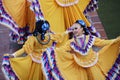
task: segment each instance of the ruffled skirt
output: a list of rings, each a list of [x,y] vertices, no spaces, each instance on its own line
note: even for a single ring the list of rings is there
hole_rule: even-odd
[[[62,48],[58,48],[54,50],[55,49],[51,48],[47,49],[47,50],[42,57],[42,64],[44,71],[45,74],[48,79],[50,75],[51,77],[52,75],[51,79],[56,80],[56,79],[59,80],[119,80],[120,78],[120,61],[119,63],[120,57],[119,53],[120,47],[119,49],[120,45],[120,40],[116,40],[116,41],[109,45],[104,47],[105,48],[103,48],[98,52],[99,56],[98,54],[98,60],[96,64],[90,67],[82,67],[77,64],[74,58],[73,54],[71,54],[68,52],[63,51],[63,49]]]
[[[45,80],[43,76],[42,69],[41,68],[41,64],[34,62],[29,55],[25,57],[11,58],[7,57],[9,56],[4,56],[3,58],[2,67],[2,71],[3,71],[5,76],[7,80]]]

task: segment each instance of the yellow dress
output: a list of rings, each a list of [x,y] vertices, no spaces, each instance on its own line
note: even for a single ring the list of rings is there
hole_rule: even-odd
[[[16,58],[11,58],[9,59],[10,63],[12,69],[15,74],[16,77],[20,80],[43,80],[45,79],[42,72],[41,65],[41,57],[44,50],[48,47],[52,46],[52,42],[54,42],[54,41],[58,43],[57,47],[61,46],[59,44],[63,42],[66,38],[67,41],[67,35],[65,34],[51,34],[51,38],[50,42],[46,45],[43,45],[39,43],[36,37],[32,36],[30,36],[23,46],[23,48],[19,50],[14,53],[15,57]],[[19,56],[24,53],[28,54],[26,55],[28,56],[21,56],[23,57]],[[7,75],[7,74],[4,76],[9,76],[11,75]],[[7,73],[7,72],[8,71],[4,72]],[[5,71],[4,69],[3,71]],[[17,80],[16,78],[15,80]],[[58,39],[59,38],[61,39]]]
[[[120,39],[120,38],[115,39],[111,40],[106,40],[100,39],[96,37],[93,37],[87,36],[85,42],[87,43],[85,49],[82,49],[82,50],[78,47],[74,41],[74,39],[69,40],[65,45],[59,48],[56,48],[54,53],[55,59],[54,65],[58,66],[57,67],[56,70],[57,68],[60,77],[62,77],[62,79],[57,79],[60,80],[105,80],[108,76],[108,80],[119,80],[114,78],[116,78],[116,76],[117,72],[119,76],[119,65],[116,64],[120,64],[114,60],[118,59],[116,58],[120,59],[118,56],[119,55]],[[50,56],[49,56],[47,52],[46,55],[48,56],[49,62],[49,64],[52,70],[51,69],[53,78],[59,78],[52,72],[55,72],[56,71],[50,61],[53,61],[49,59]],[[92,49],[92,47],[93,45],[101,47],[103,47],[102,49],[97,52]],[[114,64],[118,66],[113,67],[113,73],[111,73],[112,77],[110,77],[109,72],[112,67]],[[44,72],[47,71],[46,72],[50,70],[48,68],[48,70],[44,70]],[[48,77],[47,75],[46,73],[46,77]],[[52,52],[51,56],[53,54]],[[44,60],[44,55],[43,58]],[[115,75],[114,73],[115,71]],[[113,78],[115,79],[112,79]]]

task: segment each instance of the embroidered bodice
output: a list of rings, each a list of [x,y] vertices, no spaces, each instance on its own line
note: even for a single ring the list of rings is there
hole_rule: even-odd
[[[84,34],[82,38],[75,38],[73,39],[75,40],[70,43],[70,47],[76,52],[77,52],[82,55],[87,55],[88,52],[93,45],[95,38],[94,36],[90,35],[87,40],[85,35]]]

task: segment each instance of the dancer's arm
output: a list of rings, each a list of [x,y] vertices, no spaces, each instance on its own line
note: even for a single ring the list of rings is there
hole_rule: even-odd
[[[23,54],[23,53],[27,53],[27,54],[33,51],[34,41],[35,41],[35,37],[31,36],[30,36],[21,49],[20,49],[12,54],[14,57],[17,57]]]
[[[60,46],[64,44],[69,38],[69,34],[68,33],[70,32],[66,31],[63,33],[59,33],[53,34],[51,35],[51,39],[56,42],[57,42],[57,46]]]
[[[106,46],[106,45],[110,44],[116,40],[114,39],[107,40],[103,39],[97,38],[96,37],[94,45],[100,47]]]

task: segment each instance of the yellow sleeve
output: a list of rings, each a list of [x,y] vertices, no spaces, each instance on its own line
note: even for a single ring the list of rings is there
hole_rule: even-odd
[[[69,41],[65,41],[67,42],[63,45],[59,47],[60,50],[64,52],[70,52],[71,51],[71,47],[70,46],[71,40],[67,40]]]
[[[25,48],[22,48],[18,50],[13,54],[16,58],[17,57],[21,55],[25,52],[24,49]]]
[[[23,45],[23,47],[25,51],[25,53],[27,53],[28,54],[33,52],[34,48],[35,44],[34,46],[35,42],[35,37],[34,36],[30,36],[26,42],[25,41],[25,45]]]
[[[22,55],[23,53],[27,53],[28,54],[32,52],[34,47],[34,41],[35,37],[31,36],[30,36],[25,43],[21,49],[17,51],[13,54],[15,57]]]
[[[69,35],[68,34],[64,32],[65,33],[52,34],[51,36],[51,40],[57,42],[57,46],[63,45],[68,39]]]
[[[94,45],[100,47],[106,46],[106,45],[110,44],[116,40],[114,39],[108,40],[97,38],[95,38],[95,40]]]

